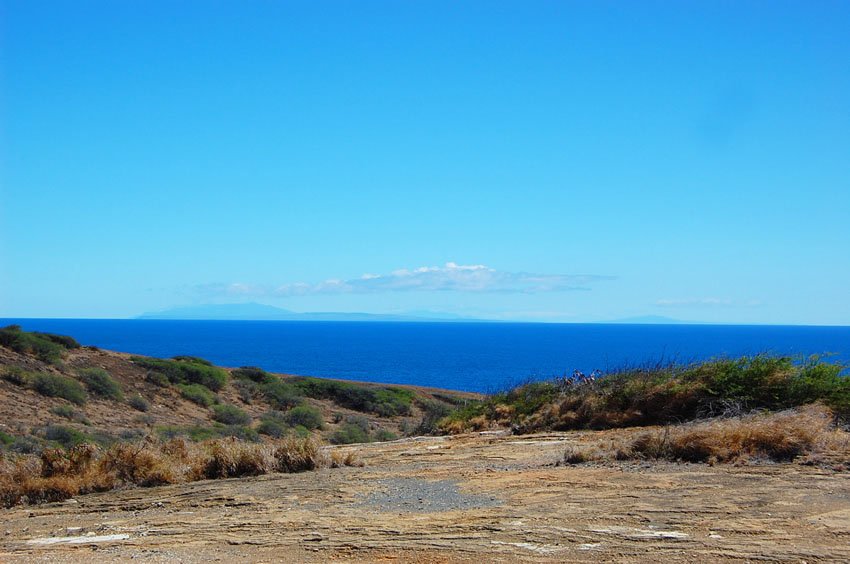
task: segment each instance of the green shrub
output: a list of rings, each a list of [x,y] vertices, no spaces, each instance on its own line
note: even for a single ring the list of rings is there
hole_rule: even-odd
[[[77,411],[72,406],[65,404],[61,404],[63,405],[56,406],[50,409],[50,413],[69,419],[73,419]]]
[[[178,361],[207,366],[213,366],[213,364],[209,361],[200,357],[184,355],[180,355],[172,357],[173,360]]]
[[[324,428],[324,421],[321,412],[317,409],[308,405],[302,405],[292,408],[286,415],[286,420],[289,425],[293,427],[298,426],[302,426],[309,430],[320,429]]]
[[[113,379],[109,373],[105,370],[100,368],[87,368],[79,371],[78,374],[80,378],[84,383],[89,391],[93,394],[100,397],[119,401],[123,400],[123,392],[119,383]]]
[[[285,435],[290,427],[280,420],[268,418],[263,418],[257,426],[256,431],[260,434],[269,436],[275,438],[279,438]]]
[[[242,402],[247,404],[251,404],[256,396],[261,394],[260,388],[258,384],[250,380],[234,380],[233,386]]]
[[[300,404],[303,400],[296,387],[281,380],[276,380],[260,385],[261,392],[271,406],[277,409],[285,410]]]
[[[33,373],[25,370],[17,366],[11,366],[6,368],[2,376],[4,380],[19,386],[30,386],[33,378]]]
[[[131,357],[132,362],[146,369],[163,374],[171,384],[198,384],[204,386],[213,391],[220,391],[227,382],[227,372],[220,368],[213,366],[206,360],[183,356],[170,360],[142,357]]]
[[[129,397],[127,403],[133,408],[141,412],[147,412],[151,406],[149,401],[139,394],[135,394]]]
[[[373,440],[380,442],[391,441],[395,440],[399,438],[396,434],[388,430],[381,428],[376,431],[373,435]]]
[[[420,407],[423,411],[423,415],[419,423],[409,434],[416,435],[426,435],[434,433],[439,430],[439,422],[444,418],[449,416],[455,409],[439,400],[422,399],[417,401]]]
[[[159,372],[149,371],[146,375],[146,381],[147,381],[159,387],[168,387],[171,383],[167,377],[167,376]]]
[[[369,421],[365,417],[359,416],[353,416],[347,418],[345,423],[338,428],[330,437],[330,442],[334,444],[342,444],[365,443],[370,441],[369,433],[370,425]]]
[[[85,414],[75,410],[72,406],[64,404],[50,408],[50,412],[55,415],[65,418],[69,420],[81,423],[85,425],[91,425],[91,423],[85,415]]]
[[[93,438],[73,428],[60,425],[50,425],[44,429],[43,433],[46,440],[55,442],[66,448],[70,448],[76,445],[84,443],[91,443],[95,442]]]
[[[25,332],[17,325],[10,325],[0,329],[0,345],[4,346],[22,354],[32,355],[43,361],[53,363],[57,362],[66,349],[79,347],[79,343],[69,337],[45,333]]]
[[[331,444],[343,444],[364,443],[369,442],[369,435],[359,426],[349,423],[345,423],[331,435],[330,440]]]
[[[250,423],[251,419],[251,416],[243,410],[235,406],[222,404],[213,407],[213,419],[218,422],[228,425],[244,425]]]
[[[238,380],[246,380],[254,382],[258,384],[263,384],[272,382],[279,379],[278,378],[262,369],[257,367],[240,367],[242,368],[235,369],[231,371],[231,375]]]
[[[303,395],[317,399],[330,399],[340,406],[363,412],[374,413],[383,417],[409,414],[414,394],[409,390],[393,387],[380,387],[372,385],[362,385],[316,378],[300,378],[292,378],[293,385],[297,387]]]
[[[181,396],[186,399],[204,407],[209,407],[216,403],[217,398],[209,389],[199,384],[178,384],[177,387]]]
[[[32,378],[31,385],[37,392],[45,396],[52,397],[59,397],[80,405],[84,404],[88,398],[82,385],[74,379],[68,377],[46,373],[35,373]]]
[[[15,438],[13,436],[6,433],[0,430],[0,445],[7,447],[11,445],[15,442]]]

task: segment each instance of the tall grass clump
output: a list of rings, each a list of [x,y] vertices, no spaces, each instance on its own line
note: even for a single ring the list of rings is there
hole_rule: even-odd
[[[119,383],[113,379],[111,375],[106,370],[99,368],[86,368],[79,370],[78,375],[85,385],[89,392],[98,397],[119,401],[123,400],[123,392]]]
[[[626,447],[625,452],[632,458],[664,459],[673,461],[706,462],[792,461],[802,456],[818,451],[833,452],[847,447],[847,438],[836,436],[847,434],[834,429],[832,412],[824,406],[810,405],[805,407],[774,413],[760,413],[730,418],[723,418],[689,424],[641,434]]]
[[[197,384],[205,387],[213,391],[219,391],[226,385],[228,377],[225,370],[211,365],[208,361],[195,357],[179,356],[169,360],[135,356],[130,358],[133,363],[154,373],[161,374],[172,384]]]
[[[5,455],[0,458],[0,506],[9,507],[19,504],[58,501],[89,492],[104,491],[131,485],[146,487],[208,479],[258,475],[274,472],[301,472],[321,467],[355,463],[353,457],[337,457],[332,461],[320,451],[320,445],[311,438],[288,438],[261,444],[252,444],[233,439],[220,439],[191,443],[180,438],[164,441],[148,438],[140,442],[115,444],[107,448],[89,444],[80,444],[67,449],[46,449],[39,455]]]

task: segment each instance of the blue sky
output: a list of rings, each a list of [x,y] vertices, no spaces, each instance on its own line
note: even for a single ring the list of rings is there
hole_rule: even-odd
[[[0,317],[121,317],[186,304],[256,301],[299,311],[440,311],[493,319],[589,321],[644,315],[739,323],[850,324],[850,5],[846,2],[37,2],[0,0]]]

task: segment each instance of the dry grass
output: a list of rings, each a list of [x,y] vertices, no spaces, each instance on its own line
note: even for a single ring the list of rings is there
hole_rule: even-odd
[[[584,445],[569,448],[564,454],[563,463],[573,464],[596,460],[645,459],[712,463],[787,462],[846,464],[850,459],[850,434],[834,425],[832,412],[824,406],[811,405],[801,408],[775,413],[755,414],[730,418],[722,418],[642,432],[625,439],[609,441],[605,444]]]
[[[336,467],[357,464],[354,453],[327,455],[320,451],[320,444],[311,438],[288,437],[274,442],[264,443],[249,443],[233,439],[220,439],[191,443],[183,439],[174,439],[164,442],[149,438],[139,443],[120,443],[104,450],[89,444],[79,445],[70,449],[47,449],[39,455],[23,455],[0,458],[0,505],[7,507],[21,503],[58,501],[82,494],[133,485],[144,487],[209,479],[257,475],[275,472],[298,472],[324,467]]]

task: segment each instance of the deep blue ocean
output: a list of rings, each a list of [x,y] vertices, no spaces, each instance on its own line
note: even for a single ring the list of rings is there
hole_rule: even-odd
[[[0,319],[0,325],[19,324],[25,329],[69,334],[85,344],[112,350],[162,357],[185,354],[203,357],[219,365],[233,367],[249,365],[276,372],[391,383],[402,383],[470,391],[493,392],[526,380],[547,378],[580,369],[585,372],[673,360],[683,362],[764,352],[797,356],[833,353],[833,359],[850,365],[850,327],[780,326],[584,324],[253,321],[94,320],[51,319]]]

